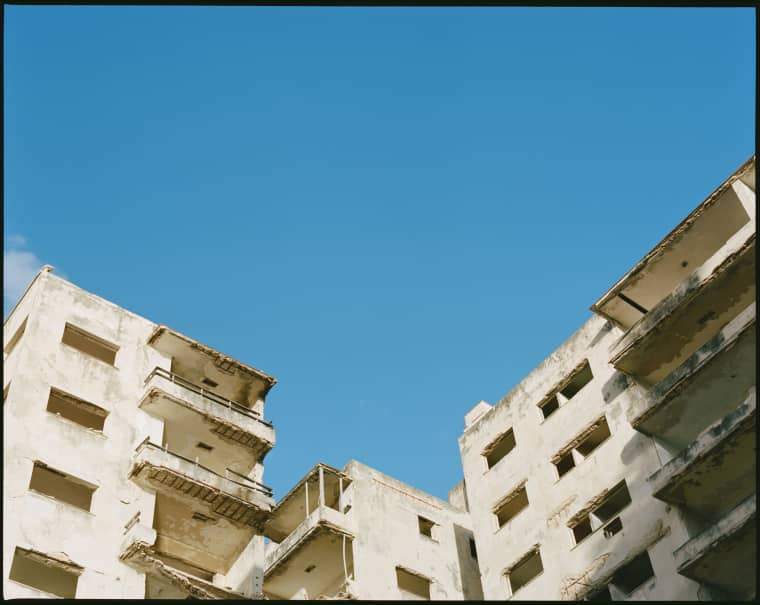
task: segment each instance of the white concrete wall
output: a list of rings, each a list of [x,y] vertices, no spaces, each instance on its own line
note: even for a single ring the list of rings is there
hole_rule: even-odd
[[[4,409],[4,540],[3,545],[4,595],[9,598],[38,594],[33,589],[8,580],[16,546],[51,554],[60,553],[84,568],[77,586],[76,598],[142,598],[145,594],[145,575],[118,561],[126,523],[139,511],[141,523],[152,527],[155,497],[127,478],[134,449],[146,437],[161,444],[164,422],[143,412],[137,405],[144,388],[144,380],[155,367],[170,368],[170,360],[146,344],[156,325],[43,270],[10,314],[4,326],[4,343],[8,342],[24,318],[29,318],[22,338],[4,362],[4,387],[11,383]],[[35,460],[98,486],[89,512],[28,489]],[[46,411],[51,386],[103,407],[109,412],[102,432],[91,430]],[[254,538],[226,576],[216,576],[217,583],[252,595],[261,591],[261,565],[263,561],[263,538]],[[119,347],[113,367],[60,342],[66,321]],[[257,465],[252,474],[259,481],[263,475],[263,465]]]
[[[355,461],[351,461],[343,470],[352,478],[351,515],[356,534],[354,545],[355,594],[361,599],[404,599],[397,586],[396,566],[401,566],[432,579],[431,599],[462,599],[465,591],[470,595],[477,594],[479,578],[472,573],[473,563],[460,566],[457,544],[457,528],[469,530],[469,519],[467,514],[440,500]],[[418,532],[418,514],[438,524],[434,529],[434,541]],[[469,558],[469,546],[466,553]]]
[[[518,600],[571,598],[589,578],[592,582],[618,566],[628,554],[644,547],[661,535],[649,548],[656,577],[647,590],[648,598],[696,599],[699,585],[676,574],[671,554],[688,533],[679,513],[652,497],[645,478],[661,466],[652,439],[633,430],[625,415],[627,380],[608,363],[610,347],[619,339],[621,332],[595,315],[491,410],[466,429],[459,441],[467,494],[479,555],[485,599],[505,599],[509,595],[503,569],[514,563],[535,544],[540,544],[544,571],[513,596]],[[613,486],[625,478],[633,502],[620,513],[624,530],[608,539],[598,531],[576,545],[566,521],[600,493]],[[551,458],[590,423],[604,413],[612,435],[588,457],[559,479]],[[545,420],[536,405],[583,360],[588,358],[594,379]],[[500,529],[492,510],[494,505],[524,479],[530,505]],[[484,448],[510,427],[514,432],[517,446],[489,471],[482,455]]]

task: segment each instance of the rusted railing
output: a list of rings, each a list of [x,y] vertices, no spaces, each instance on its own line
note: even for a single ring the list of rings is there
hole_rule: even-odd
[[[264,420],[259,413],[237,402],[225,398],[215,393],[197,385],[178,375],[157,366],[148,376],[145,380],[146,385],[150,381],[152,377],[157,375],[199,395],[208,400],[244,415],[257,421],[269,427],[273,426],[271,422]]]
[[[154,443],[150,442],[150,437],[146,437],[135,449],[136,453],[144,449],[149,448],[180,459],[196,466],[216,476],[246,488],[255,490],[267,496],[272,497],[273,493],[272,488],[255,480],[249,478],[231,469],[227,468],[224,476],[192,459],[186,457],[169,450],[167,446],[160,446]],[[236,475],[237,479],[230,478],[230,474]]]

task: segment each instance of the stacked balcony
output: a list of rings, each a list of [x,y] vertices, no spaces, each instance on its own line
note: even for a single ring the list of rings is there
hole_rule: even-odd
[[[353,577],[353,545],[354,533],[349,502],[351,479],[342,472],[323,464],[317,464],[278,504],[267,523],[266,534],[274,543],[266,555],[264,582],[265,593],[273,598],[288,599],[304,590],[308,598],[333,597],[344,589]]]
[[[140,409],[163,423],[159,438],[146,438],[135,450],[130,469],[130,477],[137,485],[155,495],[155,509],[150,530],[156,534],[149,547],[142,545],[134,555],[125,559],[146,570],[145,557],[149,556],[152,570],[150,580],[154,594],[173,595],[179,577],[189,572],[196,581],[209,583],[196,590],[197,594],[220,596],[211,582],[216,574],[225,575],[254,536],[263,534],[265,524],[274,506],[272,490],[260,482],[263,459],[275,443],[274,428],[263,417],[264,397],[275,381],[272,377],[223,355],[163,326],[158,326],[148,343],[170,360],[170,369],[157,367],[145,378],[145,389],[139,401]]]

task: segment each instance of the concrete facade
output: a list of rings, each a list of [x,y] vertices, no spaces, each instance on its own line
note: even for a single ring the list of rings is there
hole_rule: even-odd
[[[466,429],[459,441],[471,518],[480,557],[483,592],[486,599],[698,600],[754,598],[756,591],[755,494],[756,415],[755,410],[755,160],[753,156],[591,307],[595,315],[494,407],[482,401],[465,416]]]
[[[683,600],[750,599],[756,596],[756,424],[755,157],[737,170],[590,308],[595,315],[494,406],[482,401],[465,414],[465,428],[459,442],[464,478],[443,501],[353,460],[340,469],[319,463],[277,502],[263,480],[265,455],[275,446],[275,428],[264,418],[264,402],[276,379],[168,328],[137,316],[42,269],[4,323],[4,597],[475,600]]]

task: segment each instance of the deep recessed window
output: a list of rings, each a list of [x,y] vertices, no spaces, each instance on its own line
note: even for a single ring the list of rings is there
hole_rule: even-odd
[[[91,505],[92,495],[97,487],[80,479],[49,467],[40,461],[34,463],[29,489],[54,498],[89,512]]]
[[[598,590],[583,598],[584,601],[597,602],[612,602],[613,600],[609,588],[606,586]]]
[[[562,477],[599,447],[605,440],[611,436],[608,424],[604,415],[595,422],[553,457],[551,461],[557,470],[558,477]]]
[[[509,596],[513,595],[519,590],[540,574],[543,570],[542,561],[540,555],[540,549],[536,548],[528,553],[506,573],[506,577],[508,586]]]
[[[510,452],[515,448],[516,442],[513,429],[509,429],[485,448],[482,454],[485,458],[489,469],[494,466]]]
[[[470,554],[473,559],[477,561],[478,559],[476,545],[474,538],[469,538],[469,540]]]
[[[96,405],[85,401],[74,396],[54,388],[51,388],[47,407],[47,411],[59,415],[85,427],[99,431],[102,431],[108,412]]]
[[[203,442],[198,442],[196,445],[197,448],[202,449],[207,451],[211,451],[215,448],[214,447]]]
[[[401,592],[419,599],[430,600],[430,579],[400,567],[396,567],[397,585]]]
[[[218,383],[206,377],[204,377],[201,381],[201,383],[212,388],[217,387]]]
[[[22,337],[26,327],[28,318],[29,317],[25,318],[4,348],[4,352],[6,355],[10,355]]]
[[[420,534],[429,538],[434,539],[433,531],[436,523],[428,519],[418,515],[418,526]]]
[[[78,580],[83,568],[68,562],[64,561],[30,550],[16,547],[10,572],[9,579],[37,590],[64,598],[75,598]]]
[[[593,376],[588,360],[585,360],[583,364],[577,368],[562,382],[560,386],[553,391],[538,404],[538,406],[543,418],[546,419],[559,409],[561,405],[571,399],[580,392],[582,388],[592,380]]]
[[[493,511],[496,517],[499,529],[510,521],[529,505],[526,487],[524,484],[510,493],[501,501],[496,506]]]
[[[586,513],[570,520],[568,524],[573,533],[576,543],[580,542],[602,526],[605,538],[610,538],[620,532],[623,527],[619,514],[632,501],[625,481],[621,481],[611,489],[603,499]]]
[[[111,365],[114,365],[116,354],[118,350],[118,346],[108,342],[71,324],[67,323],[65,327],[62,339],[63,343],[79,350],[84,353]]]
[[[610,583],[627,595],[631,593],[642,584],[649,579],[654,576],[654,573],[648,553],[645,551],[616,571],[613,575]]]

